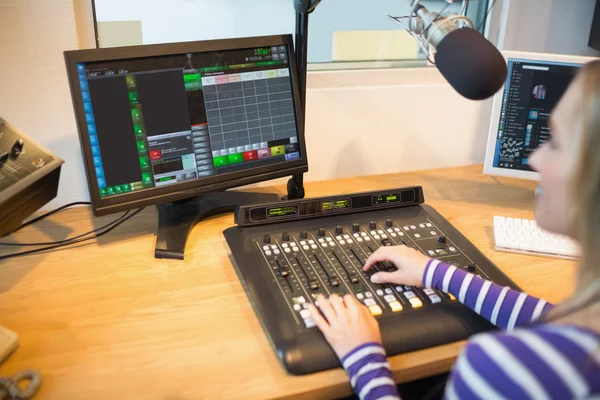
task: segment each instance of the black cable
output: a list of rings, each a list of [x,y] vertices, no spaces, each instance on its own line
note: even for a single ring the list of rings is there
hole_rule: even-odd
[[[101,227],[91,231],[81,234],[77,236],[58,241],[50,242],[28,243],[8,243],[0,242],[0,246],[28,247],[39,246],[60,244],[72,241],[100,231],[118,222],[124,218],[128,215],[130,211],[127,211],[120,217]]]
[[[94,234],[94,235],[88,238],[84,238],[75,240],[72,240],[67,243],[57,244],[37,249],[8,255],[0,256],[0,260],[23,256],[42,252],[72,245],[84,242],[91,240],[96,239],[110,232],[122,224],[136,215],[144,209],[142,207],[131,214],[125,217],[121,217],[119,220],[115,221],[111,227],[102,232]]]
[[[487,21],[488,18],[497,0],[492,0],[492,3],[488,9],[488,10],[485,16],[477,29],[478,32],[482,33],[481,30]]]
[[[10,234],[17,232],[25,227],[35,223],[52,215],[71,207],[78,205],[91,205],[91,203],[89,202],[74,202],[62,206],[54,210],[42,215],[32,219],[31,220],[26,222],[19,227]]]

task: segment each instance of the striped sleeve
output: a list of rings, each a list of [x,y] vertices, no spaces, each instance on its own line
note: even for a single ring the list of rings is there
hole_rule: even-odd
[[[512,289],[498,285],[474,275],[454,266],[432,259],[427,266],[423,278],[423,286],[439,290],[453,295],[462,303],[497,326],[510,331],[519,326],[525,325],[538,318],[554,306],[546,301]]]
[[[388,400],[399,399],[399,397],[396,386],[393,380],[390,366],[387,360],[385,351],[381,344],[377,343],[367,343],[356,348],[344,357],[341,361],[350,378],[350,382],[357,396],[362,400],[381,400],[383,399]]]
[[[531,329],[517,329],[514,333],[486,334],[476,335],[467,345],[457,360],[446,387],[446,399],[468,398],[501,399],[552,399],[583,398],[600,393],[600,364],[593,358],[600,347],[598,335],[593,332],[566,326],[542,326]]]

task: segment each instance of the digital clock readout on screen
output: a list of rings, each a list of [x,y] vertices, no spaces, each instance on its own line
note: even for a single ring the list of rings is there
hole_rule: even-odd
[[[321,210],[324,212],[337,210],[348,209],[352,207],[352,203],[350,199],[343,199],[341,200],[328,201],[322,202]]]
[[[270,55],[271,53],[271,49],[269,48],[259,48],[255,50],[256,55]]]
[[[384,204],[399,202],[401,201],[401,194],[399,193],[392,193],[390,194],[377,196],[373,196],[373,205]]]
[[[288,216],[293,215],[298,215],[299,211],[299,206],[295,205],[291,205],[293,206],[278,207],[268,208],[267,211],[267,218],[279,218]]]

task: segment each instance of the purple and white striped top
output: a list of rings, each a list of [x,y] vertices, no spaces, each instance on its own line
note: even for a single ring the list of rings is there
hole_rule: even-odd
[[[456,267],[431,259],[424,273],[423,286],[453,294],[458,300],[505,331],[473,335],[459,356],[450,375],[445,391],[445,398],[450,399],[473,398],[490,399],[586,399],[600,395],[600,333],[585,328],[562,324],[539,324],[528,327],[526,326],[554,307],[545,301],[508,288],[499,286]],[[341,360],[350,377],[351,384],[360,399],[399,399],[398,394],[383,347],[377,343],[367,343],[356,348]]]

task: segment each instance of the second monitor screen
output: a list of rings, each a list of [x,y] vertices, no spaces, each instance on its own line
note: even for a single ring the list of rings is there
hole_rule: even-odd
[[[299,159],[300,152],[292,87],[286,45],[273,47],[208,53],[186,54],[92,63],[78,64],[79,80],[100,197],[114,196],[128,192],[170,185],[210,176]]]
[[[572,64],[510,59],[508,80],[504,90],[494,161],[494,167],[527,171],[531,171],[528,160],[530,155],[551,136],[548,121],[551,114],[581,66],[577,64]]]

